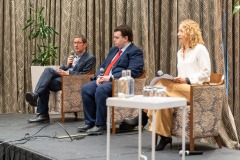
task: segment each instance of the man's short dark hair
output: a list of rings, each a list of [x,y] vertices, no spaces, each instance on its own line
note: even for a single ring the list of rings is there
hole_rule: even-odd
[[[128,36],[128,41],[131,42],[133,41],[133,33],[131,28],[127,25],[119,25],[121,26],[117,26],[114,30],[114,32],[120,31],[123,37]]]
[[[76,38],[81,38],[83,42],[83,43],[87,43],[87,39],[84,35],[80,34],[78,34],[74,36],[74,40]]]

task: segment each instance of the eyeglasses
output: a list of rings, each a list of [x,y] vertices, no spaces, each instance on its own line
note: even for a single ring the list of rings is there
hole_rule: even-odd
[[[78,42],[73,42],[74,46],[76,43],[78,45],[83,43],[85,42],[81,42],[77,41]]]

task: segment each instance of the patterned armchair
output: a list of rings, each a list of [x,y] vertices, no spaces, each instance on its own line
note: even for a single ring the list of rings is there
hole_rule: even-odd
[[[186,138],[190,138],[190,151],[194,151],[194,140],[198,138],[214,137],[220,149],[221,148],[220,133],[220,125],[222,114],[222,105],[224,97],[225,87],[219,80],[223,76],[219,75],[211,75],[210,85],[191,86],[191,105],[186,107]],[[179,137],[181,137],[182,131],[182,108],[178,108],[174,110],[173,117],[173,122],[172,135]],[[215,77],[218,76],[218,78]]]
[[[121,123],[125,118],[130,119],[136,117],[138,114],[138,109],[127,108],[115,107],[117,108],[111,107],[112,109],[111,121],[112,123],[112,133],[115,134],[116,132],[116,125]],[[145,86],[146,82],[146,76],[145,71],[144,71],[142,76],[134,79],[134,94],[137,95],[141,95],[142,93],[143,87]],[[112,97],[117,97],[118,95],[118,79],[114,79],[112,83]]]
[[[81,90],[81,86],[89,82],[90,82],[90,78],[93,77],[94,69],[92,69],[88,74],[76,75],[63,76],[62,79],[62,90],[57,92],[51,92],[50,94],[49,107],[50,113],[60,113],[61,111],[61,119],[62,123],[64,123],[65,117],[65,113],[74,113],[76,118],[77,116],[77,112],[79,112],[83,111],[82,101]]]

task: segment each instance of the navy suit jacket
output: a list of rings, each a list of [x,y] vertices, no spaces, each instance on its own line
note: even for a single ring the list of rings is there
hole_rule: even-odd
[[[69,74],[85,74],[89,72],[90,72],[91,69],[95,67],[96,62],[96,58],[91,54],[87,52],[84,52],[77,64],[75,65],[72,71],[69,71]],[[66,71],[69,68],[66,66],[62,66],[59,68]]]
[[[127,48],[121,55],[114,65],[112,69],[112,74],[114,77],[115,78],[120,78],[122,75],[122,70],[126,70],[127,69],[131,70],[131,76],[134,78],[140,77],[142,75],[143,71],[144,62],[143,58],[143,54],[142,50],[137,47],[132,43],[127,47]],[[104,68],[105,71],[107,67],[115,56],[119,50],[119,48],[115,47],[111,47],[109,53],[106,59],[103,63],[99,68],[96,74],[94,79],[96,79],[97,76],[100,75],[100,68]]]

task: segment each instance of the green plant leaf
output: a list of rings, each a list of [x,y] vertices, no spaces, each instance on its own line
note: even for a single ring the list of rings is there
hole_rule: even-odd
[[[26,24],[28,25],[24,27],[23,30],[27,29],[28,27],[32,25],[32,23],[28,23],[30,24]]]
[[[44,7],[42,6],[39,11],[39,13],[41,16],[44,9]]]
[[[45,17],[44,11],[44,7],[41,7],[37,9],[35,9],[30,6],[30,11],[34,12],[33,16],[30,16],[33,18],[29,18],[25,23],[25,27],[23,29],[29,28],[31,25],[31,30],[25,30],[27,31],[29,40],[33,40],[36,39],[37,44],[37,48],[35,53],[32,54],[33,58],[32,63],[40,65],[51,65],[51,62],[54,62],[55,59],[57,59],[57,52],[58,46],[54,46],[51,41],[54,38],[55,34],[58,34],[56,30],[52,27],[47,24]]]
[[[39,31],[38,31],[33,34],[32,35],[31,39],[34,39],[38,37],[39,33]]]
[[[239,6],[235,6],[233,12],[233,14],[235,14],[240,11],[240,4]]]
[[[234,0],[234,5],[238,4],[236,3],[239,2],[240,0]]]

